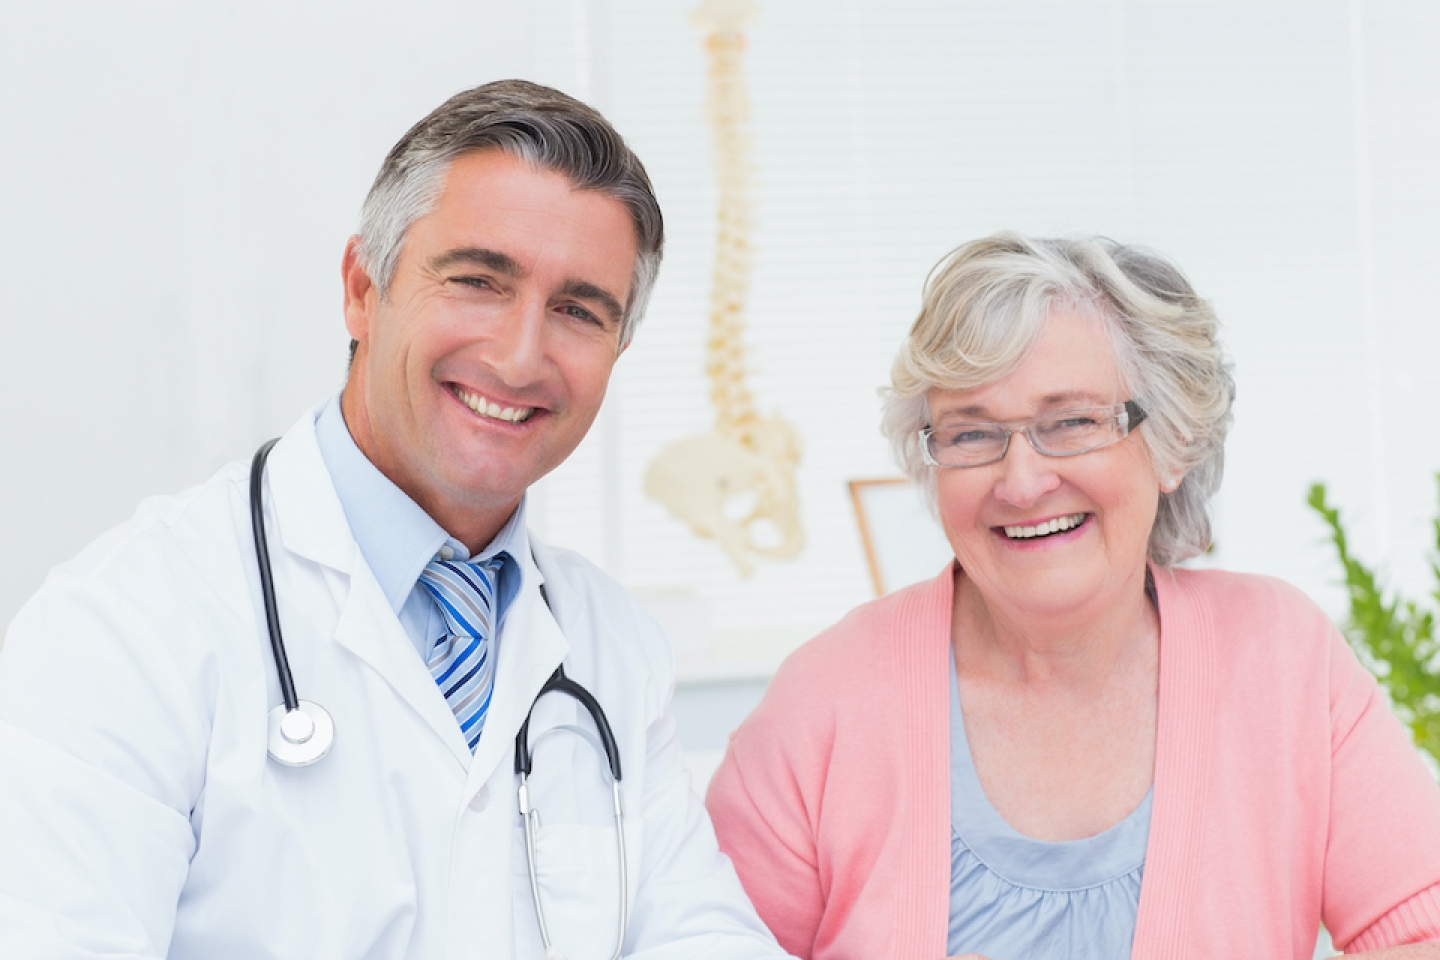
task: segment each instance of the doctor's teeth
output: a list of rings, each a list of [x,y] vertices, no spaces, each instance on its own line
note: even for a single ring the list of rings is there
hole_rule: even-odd
[[[515,407],[502,407],[496,403],[487,400],[479,395],[473,394],[457,389],[456,396],[468,407],[481,416],[516,423],[525,422],[533,413],[535,408]]]
[[[1006,536],[1012,539],[1026,539],[1040,537],[1072,529],[1078,526],[1084,521],[1086,514],[1082,512],[1049,520],[1036,525],[1023,525],[1005,526],[1003,529]]]

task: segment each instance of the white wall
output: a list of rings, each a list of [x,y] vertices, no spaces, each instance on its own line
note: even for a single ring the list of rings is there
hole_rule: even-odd
[[[643,496],[639,477],[664,442],[710,425],[699,377],[715,204],[703,110],[703,60],[683,2],[654,0],[360,3],[9,2],[0,8],[0,359],[0,623],[6,622],[51,566],[130,513],[140,496],[187,486],[281,430],[344,376],[338,259],[382,154],[412,121],[460,87],[514,73],[560,86],[599,102],[647,161],[669,218],[670,252],[648,321],[619,367],[601,426],[538,496],[537,517],[550,539],[579,547],[633,586],[688,584],[709,601],[722,643],[748,633],[788,645],[870,594],[843,481],[894,472],[876,429],[876,389],[915,310],[924,273],[952,245],[997,229],[1102,232],[1174,255],[1225,319],[1240,390],[1219,517],[1219,564],[1285,576],[1339,609],[1331,558],[1302,500],[1309,481],[1324,478],[1352,518],[1357,549],[1418,591],[1440,463],[1440,324],[1431,281],[1440,265],[1440,6],[1428,0],[1236,0],[992,2],[764,0],[749,54],[758,172],[758,253],[750,341],[759,403],[794,420],[808,440],[800,481],[811,546],[796,563],[767,566],[748,583]]]

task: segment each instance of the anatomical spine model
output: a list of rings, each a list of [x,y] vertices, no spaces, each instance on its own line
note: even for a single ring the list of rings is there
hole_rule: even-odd
[[[798,431],[779,414],[761,417],[745,380],[744,315],[751,265],[749,104],[742,71],[743,29],[757,12],[752,0],[706,0],[692,15],[692,22],[704,31],[708,62],[708,104],[719,186],[719,220],[706,365],[716,417],[714,430],[671,443],[652,461],[646,476],[646,491],[701,537],[717,540],[744,577],[752,574],[756,558],[784,559],[796,556],[804,546],[795,478],[801,447]]]

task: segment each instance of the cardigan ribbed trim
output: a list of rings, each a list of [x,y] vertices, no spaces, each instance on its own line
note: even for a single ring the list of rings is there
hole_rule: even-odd
[[[1184,907],[1192,901],[1201,875],[1200,852],[1207,786],[1205,759],[1211,755],[1215,689],[1214,650],[1210,642],[1211,624],[1206,606],[1197,603],[1178,584],[1171,569],[1152,568],[1161,625],[1153,809],[1132,956],[1158,959],[1188,956],[1183,945],[1189,942],[1191,913]],[[1186,636],[1186,643],[1166,642],[1173,636]]]
[[[1440,940],[1440,884],[1431,887],[1395,908],[1345,946],[1346,952],[1359,952],[1378,949],[1395,944],[1413,943]]]
[[[902,935],[891,938],[891,957],[945,956],[949,914],[948,897],[934,896],[933,891],[948,891],[950,879],[950,847],[949,736],[937,736],[933,727],[933,704],[939,700],[948,706],[949,659],[953,577],[944,576],[945,589],[908,592],[902,599],[890,641],[897,656],[900,686],[904,692],[906,769],[920,774],[910,780],[912,795],[901,799],[910,816],[906,823],[904,877],[900,895],[896,897],[896,931],[915,931],[915,939]]]

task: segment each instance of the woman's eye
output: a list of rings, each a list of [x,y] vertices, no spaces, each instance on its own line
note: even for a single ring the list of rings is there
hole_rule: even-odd
[[[999,432],[989,429],[977,426],[957,429],[951,435],[948,442],[952,445],[962,445],[976,443],[982,443],[994,440]]]
[[[1077,413],[1064,415],[1040,424],[1039,429],[1041,433],[1065,432],[1074,431],[1087,431],[1096,428],[1100,422],[1094,415]]]

